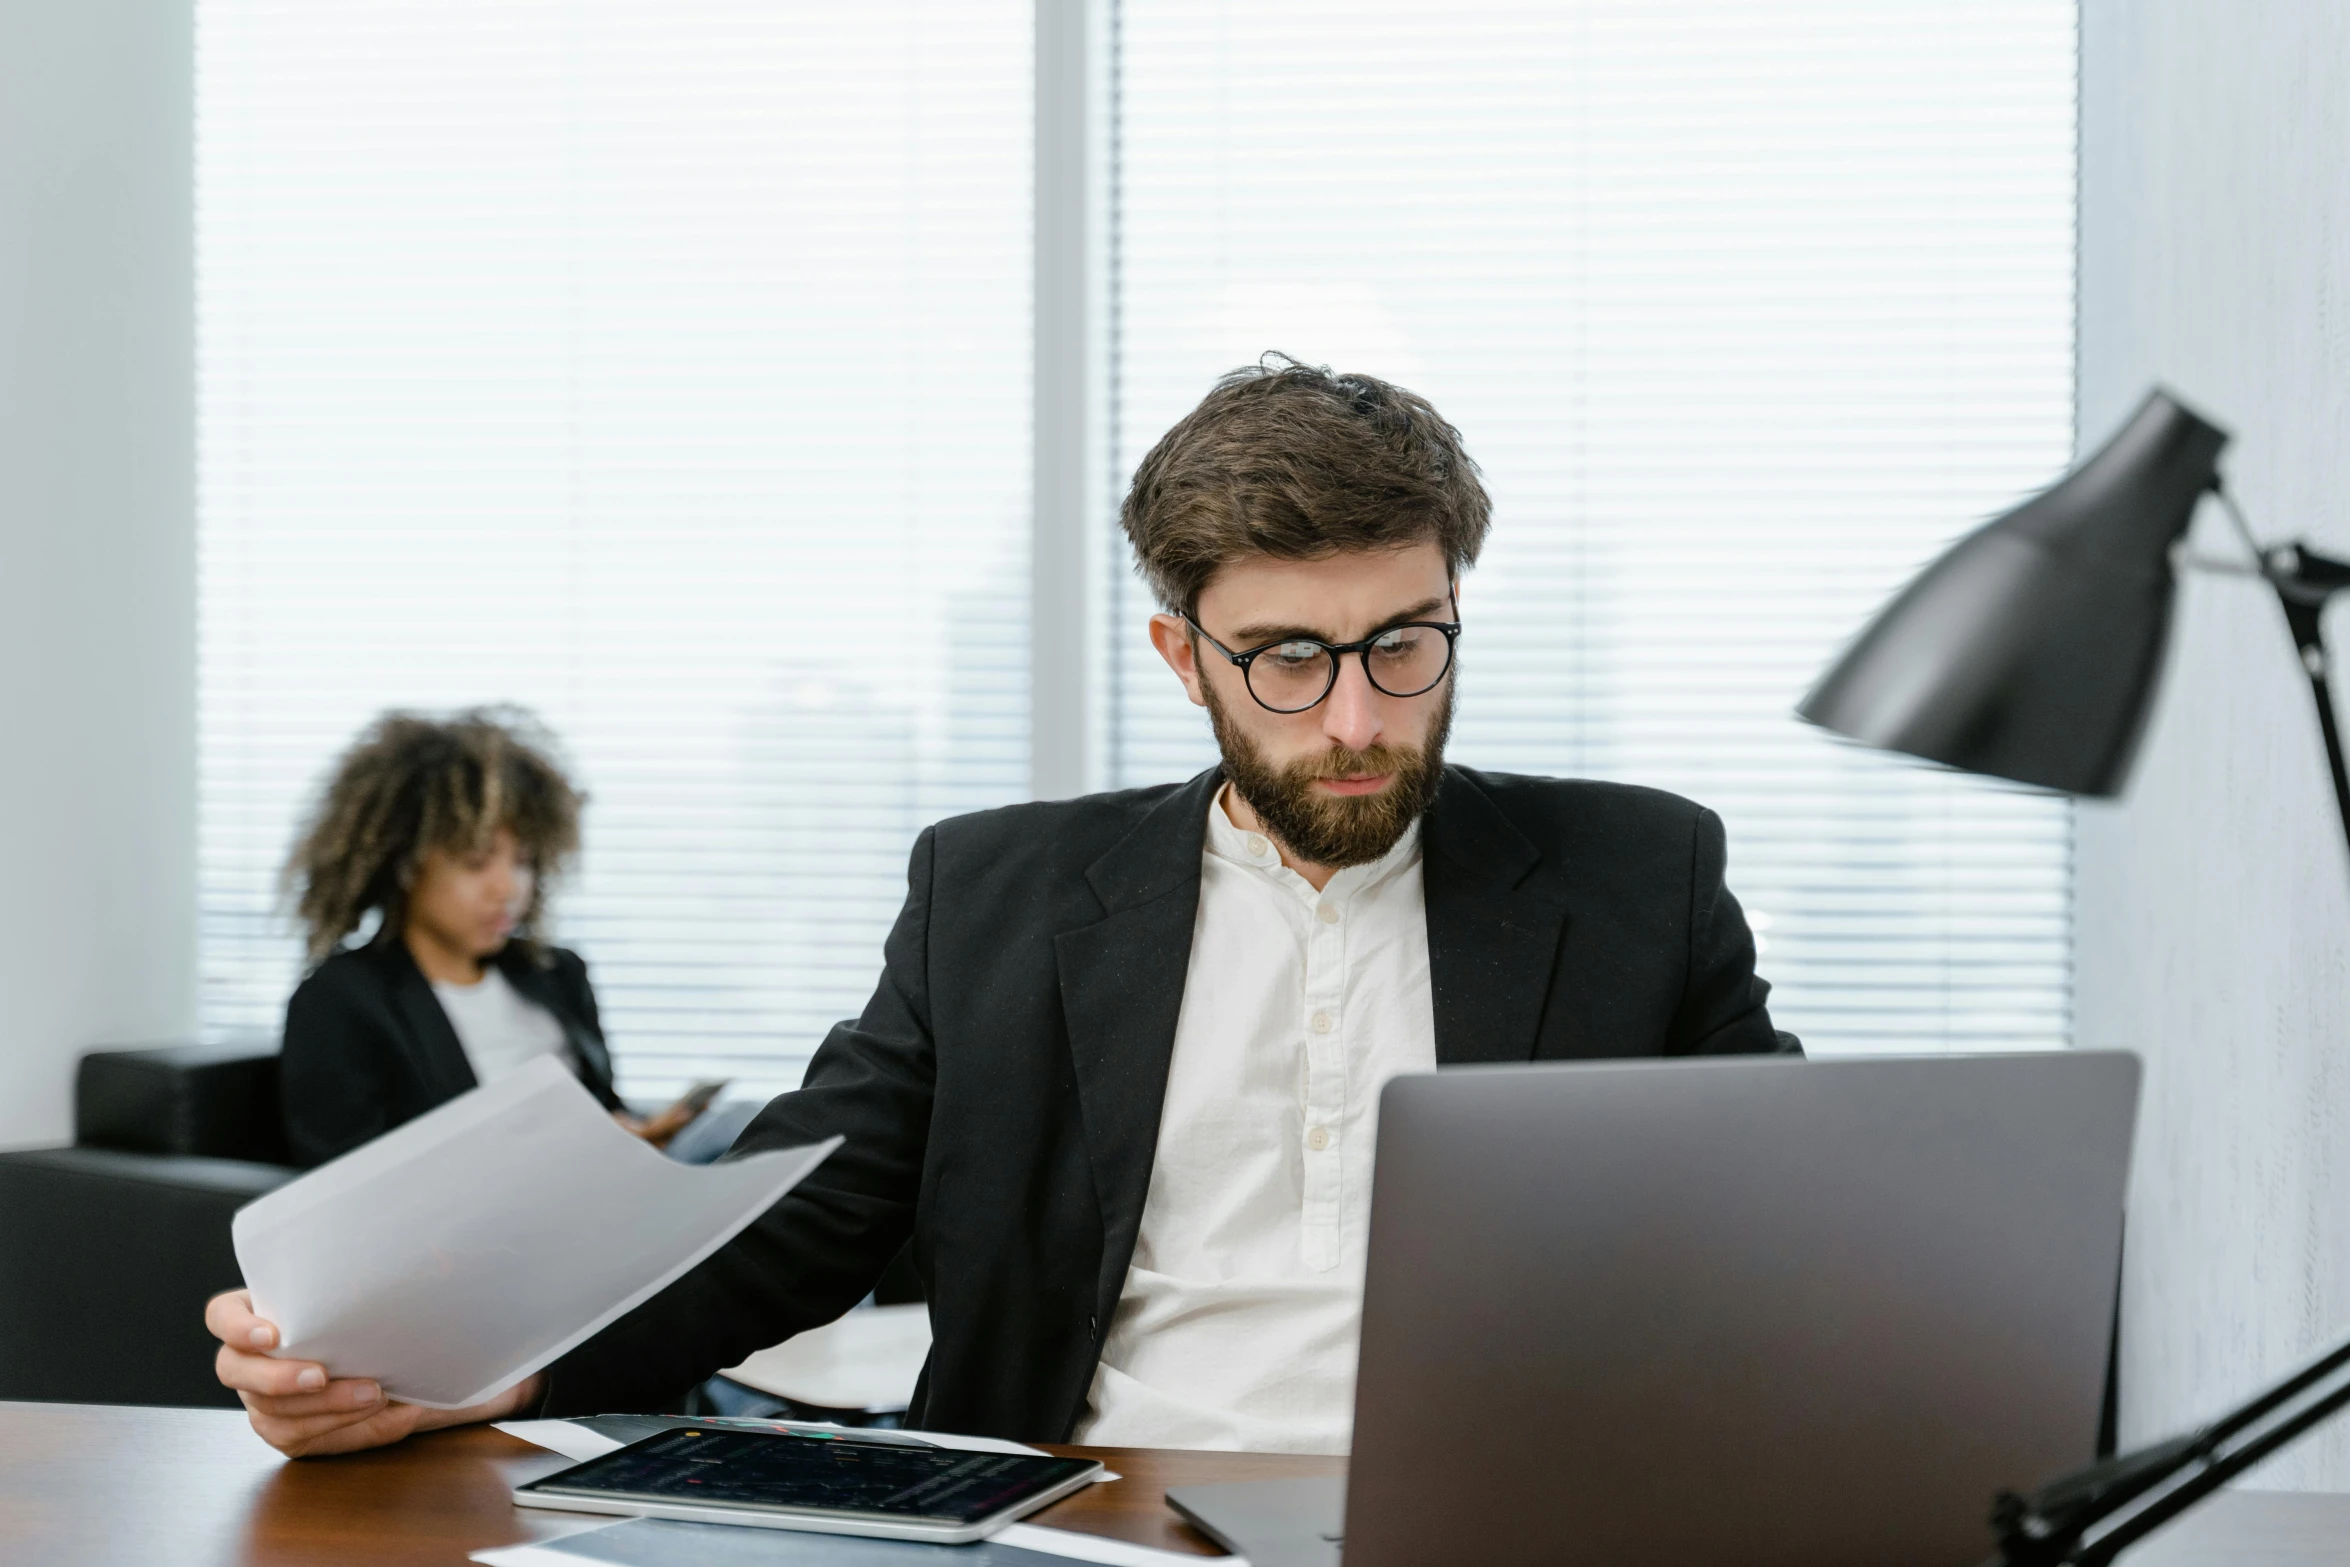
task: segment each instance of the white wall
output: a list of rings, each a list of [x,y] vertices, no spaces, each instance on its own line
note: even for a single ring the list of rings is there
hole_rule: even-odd
[[[2257,582],[2207,577],[2187,583],[2167,686],[2129,797],[2080,812],[2076,1041],[2141,1050],[2149,1067],[2128,1239],[2121,1389],[2124,1442],[2174,1431],[2226,1405],[2350,1330],[2350,874],[2309,696],[2273,598]],[[2350,555],[2350,7],[2323,0],[2086,0],[2082,32],[2081,432],[2092,445],[2159,379],[2237,435],[2223,466],[2263,537],[2300,536]],[[2350,1488],[2350,1421],[2341,1421],[2261,1473],[2262,1485]],[[2207,507],[2198,536],[2213,553],[2230,548],[2222,520]]]
[[[0,1145],[63,1139],[69,1129],[73,1058],[91,1044],[190,1037],[194,1024],[194,673],[191,20],[187,0],[0,0]]]

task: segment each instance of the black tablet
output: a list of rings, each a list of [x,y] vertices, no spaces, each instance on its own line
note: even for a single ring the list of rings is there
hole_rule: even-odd
[[[853,1435],[786,1435],[688,1426],[671,1429],[514,1490],[518,1505],[953,1543],[975,1540],[1086,1485],[1102,1467],[1097,1461],[857,1440]]]

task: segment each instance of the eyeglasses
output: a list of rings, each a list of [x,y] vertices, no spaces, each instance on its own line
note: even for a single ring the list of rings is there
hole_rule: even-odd
[[[1360,657],[1369,683],[1383,694],[1399,698],[1417,697],[1435,688],[1449,672],[1461,626],[1458,620],[1408,622],[1388,627],[1361,641],[1338,645],[1307,637],[1287,637],[1237,653],[1226,647],[1186,612],[1181,618],[1220,655],[1240,669],[1250,693],[1260,706],[1276,713],[1292,714],[1309,710],[1325,699],[1336,683],[1342,659],[1351,653]]]

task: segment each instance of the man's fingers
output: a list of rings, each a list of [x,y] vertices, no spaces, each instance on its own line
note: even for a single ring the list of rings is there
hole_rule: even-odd
[[[332,1410],[307,1414],[290,1414],[277,1411],[275,1401],[244,1394],[251,1424],[276,1446],[307,1442],[334,1431],[363,1423],[381,1414],[381,1408],[362,1410]]]
[[[284,1418],[303,1418],[321,1415],[345,1416],[372,1413],[384,1403],[384,1395],[379,1385],[364,1379],[335,1380],[319,1391],[286,1395],[271,1395],[240,1391],[240,1397],[251,1411]]]
[[[276,1396],[325,1391],[331,1381],[324,1367],[312,1362],[280,1359],[241,1350],[225,1342],[216,1354],[216,1376],[226,1386],[236,1391]]]
[[[333,1414],[283,1419],[254,1409],[248,1414],[253,1428],[271,1445],[291,1457],[321,1456],[367,1449],[399,1441],[413,1430],[423,1412],[418,1406],[388,1403],[365,1415]]]
[[[360,1379],[338,1380],[319,1392],[280,1396],[240,1391],[253,1430],[288,1457],[306,1457],[353,1452],[400,1441],[415,1431],[507,1417],[532,1407],[543,1394],[544,1375],[531,1377],[482,1404],[457,1411],[435,1411],[385,1398],[379,1385]]]
[[[355,1451],[396,1442],[414,1430],[426,1412],[417,1406],[388,1401],[379,1383],[363,1378],[332,1379],[322,1365],[307,1361],[275,1358],[260,1352],[277,1347],[281,1339],[275,1326],[254,1313],[248,1291],[236,1290],[217,1295],[206,1303],[205,1326],[221,1343],[215,1362],[218,1381],[237,1392],[255,1432],[280,1451],[294,1458]]]
[[[278,1346],[278,1334],[275,1326],[252,1312],[249,1291],[237,1290],[217,1295],[208,1302],[206,1310],[206,1329],[225,1344],[244,1349],[269,1349]]]

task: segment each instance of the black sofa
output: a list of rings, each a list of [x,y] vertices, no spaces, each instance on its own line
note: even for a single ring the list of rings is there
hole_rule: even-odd
[[[239,1207],[290,1179],[278,1110],[276,1040],[102,1052],[85,1055],[76,1074],[74,1146],[0,1152],[0,1399],[211,1406],[236,1405],[212,1375],[214,1345],[201,1324],[208,1297],[241,1282],[231,1243],[230,1218]]]
[[[212,1294],[241,1285],[229,1228],[236,1209],[301,1173],[288,1166],[278,1102],[276,1042],[273,1038],[218,1045],[103,1051],[84,1056],[76,1077],[74,1146],[0,1152],[0,1399],[234,1407],[237,1401],[213,1376],[214,1342],[202,1328],[202,1307]],[[790,1405],[716,1378],[680,1412],[784,1414],[841,1419],[842,1413]],[[875,1292],[881,1304],[919,1302],[923,1295],[907,1249],[894,1260]]]

